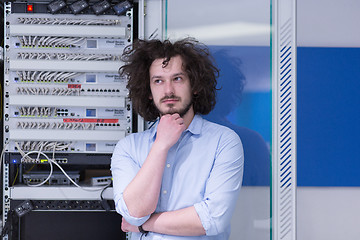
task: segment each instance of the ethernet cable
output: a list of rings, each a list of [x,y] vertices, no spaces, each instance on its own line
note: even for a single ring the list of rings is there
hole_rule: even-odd
[[[35,36],[32,41],[32,46],[36,46],[36,42],[37,36]]]
[[[43,156],[47,159],[50,166],[50,171],[48,176],[43,182],[36,184],[26,184],[29,186],[34,187],[38,187],[44,185],[51,177],[53,173],[53,164],[52,166],[53,161],[49,159],[47,155],[40,151],[30,151],[30,152],[22,154],[22,160],[27,157],[29,157],[30,154],[38,153],[37,160],[41,154]]]
[[[54,59],[61,60],[71,60],[76,61],[74,60],[91,61],[116,61],[121,58],[120,57],[120,56],[108,54],[81,54],[61,53],[35,53],[19,52],[18,54],[18,58],[23,59],[27,59],[48,60]]]
[[[50,171],[48,177],[42,182],[38,184],[28,184],[28,186],[34,187],[38,187],[44,185],[51,177],[53,173],[53,164],[55,164],[65,176],[65,177],[69,179],[69,181],[77,187],[83,190],[88,191],[101,191],[108,187],[109,186],[106,186],[102,188],[86,188],[79,185],[74,181],[58,163],[54,160],[56,146],[56,142],[54,145],[53,149],[53,157],[51,160],[44,152],[43,154],[42,149],[38,151],[30,151],[26,153],[23,152],[17,143],[14,143],[18,146],[18,150],[22,156],[21,161],[26,158],[31,158],[30,156],[28,155],[38,153],[37,157],[34,162],[39,162],[39,159],[40,155],[41,155],[46,158],[46,159],[50,166]],[[43,145],[44,144],[40,145],[43,146]]]
[[[33,71],[32,76],[31,74],[30,80],[35,80],[36,72],[37,71]]]
[[[83,123],[69,123],[57,122],[53,122],[51,125],[50,122],[18,122],[16,127],[23,129],[50,129],[48,128],[57,129],[76,130],[95,130],[96,124],[90,123],[87,124]]]
[[[120,21],[116,19],[115,20],[101,19],[97,20],[93,19],[94,20],[88,19],[72,19],[46,18],[31,18],[19,17],[17,22],[24,24],[41,24],[62,25],[115,25],[120,23]]]

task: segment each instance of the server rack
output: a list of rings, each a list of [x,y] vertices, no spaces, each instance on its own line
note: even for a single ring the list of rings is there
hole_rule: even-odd
[[[4,72],[2,84],[3,94],[2,119],[3,129],[2,175],[3,195],[2,218],[3,224],[2,239],[113,239],[126,238],[120,229],[121,216],[114,212],[114,205],[112,200],[111,177],[109,169],[111,155],[117,140],[137,130],[137,120],[132,111],[131,103],[127,97],[126,79],[119,77],[118,70],[122,63],[120,57],[124,48],[136,38],[136,24],[137,4],[131,1],[106,0],[98,1],[57,0],[53,1],[40,0],[10,1],[4,3],[4,55],[3,62]]]

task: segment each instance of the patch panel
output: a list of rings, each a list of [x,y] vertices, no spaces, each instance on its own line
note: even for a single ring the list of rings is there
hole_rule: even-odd
[[[114,96],[110,97],[88,96],[55,96],[39,95],[35,96],[31,95],[27,96],[21,95],[14,95],[7,98],[7,102],[10,106],[19,107],[17,108],[24,107],[34,109],[34,108],[53,107],[79,107],[86,111],[87,109],[100,108],[106,109],[113,108],[127,108],[127,103],[125,103],[129,100],[124,97]]]
[[[9,152],[15,152],[13,153],[19,152],[15,144],[16,142],[25,147],[21,149],[25,151],[35,151],[41,149],[32,143],[40,143],[47,142],[49,143],[56,142],[60,144],[68,144],[68,147],[56,150],[55,158],[59,153],[78,154],[94,154],[95,158],[99,154],[107,154],[106,161],[101,160],[105,163],[109,163],[110,156],[108,152],[112,152],[116,145],[117,140],[108,140],[98,141],[96,138],[96,134],[93,135],[94,140],[83,140],[61,141],[56,141],[45,139],[47,140],[33,140],[35,139],[27,140],[20,140],[18,139],[10,141],[7,147]],[[114,137],[114,138],[121,138],[125,136],[125,131],[118,131]],[[42,152],[52,153],[54,148],[49,147],[47,148],[42,148]],[[75,160],[74,163],[78,162],[76,159],[81,158],[81,156],[69,156],[69,158],[74,158]],[[89,160],[89,165],[96,160]],[[21,130],[17,133],[21,134]],[[42,135],[36,137],[41,138]],[[83,163],[85,161],[80,161]]]
[[[109,84],[113,86],[119,84],[119,87],[125,87],[126,79],[120,77],[118,73],[81,72],[57,71],[48,71],[24,70],[20,70],[15,72],[10,72],[9,76],[12,83],[40,83],[44,84],[51,83],[76,83],[93,85],[100,84],[100,86],[105,83],[105,86]]]
[[[107,107],[99,107],[91,106],[93,107],[70,106],[45,107],[25,106],[10,106],[6,114],[5,118],[9,118],[9,120],[17,121],[20,116],[23,119],[32,118],[33,122],[35,118],[39,118],[36,120],[40,121],[43,119],[40,117],[48,117],[50,122],[51,120],[57,118],[63,119],[64,122],[84,122],[107,123],[113,123],[120,122],[126,120],[129,126],[128,117],[131,118],[131,103],[125,99],[121,98],[112,98],[113,102]],[[98,101],[97,105],[106,105],[107,102],[102,103]],[[112,122],[116,120],[105,120],[107,119],[117,119],[116,122]],[[12,126],[11,121],[8,125]],[[122,107],[113,107],[117,105]],[[60,100],[62,98],[54,98]],[[70,119],[69,117],[76,117]],[[49,102],[46,104],[51,105]],[[123,99],[123,102],[119,101]],[[71,104],[77,104],[69,102]],[[93,100],[94,98],[90,99]]]
[[[127,121],[121,121],[113,118],[111,123],[109,118],[109,123],[84,122],[64,122],[65,119],[58,119],[60,120],[52,119],[53,120],[47,119],[42,119],[42,121],[38,120],[33,122],[32,119],[26,119],[22,118],[17,121],[13,121],[12,124],[16,124],[16,129],[53,129],[76,130],[105,130],[107,129],[112,131],[118,129],[127,129],[122,127],[127,125]]]
[[[15,142],[14,143],[14,150],[18,150],[20,149],[24,151],[38,151],[51,152],[55,151],[57,152],[62,151],[66,151],[71,147],[72,143],[73,142],[65,142],[45,141],[17,141]],[[35,161],[37,162],[31,162],[34,163],[40,163],[40,161]],[[23,159],[26,160],[28,159]]]
[[[127,45],[127,41],[120,39],[113,39],[111,40],[107,39],[95,38],[87,39],[83,37],[70,37],[48,36],[34,36],[28,35],[30,36],[19,36],[13,39],[13,44],[15,48],[23,49],[32,48],[47,49],[51,48],[62,49],[77,50],[102,48],[103,49],[112,49],[115,47],[119,48],[123,48]]]
[[[31,85],[29,86],[23,85],[16,88],[16,93],[19,95],[43,95],[66,96],[122,96],[120,89],[116,88],[89,87],[85,86],[75,86],[75,84],[69,84],[68,86],[62,87],[57,86],[53,87],[35,87]]]
[[[40,131],[35,129],[25,130],[21,130],[15,129],[9,132],[9,140],[14,141],[29,141],[33,140],[42,141],[53,141],[51,140],[60,141],[65,141],[71,139],[74,141],[89,142],[98,142],[107,141],[116,142],[121,138],[125,137],[126,132],[121,130],[115,131],[105,131],[98,130],[100,131],[88,130],[77,131],[65,130],[42,130]]]

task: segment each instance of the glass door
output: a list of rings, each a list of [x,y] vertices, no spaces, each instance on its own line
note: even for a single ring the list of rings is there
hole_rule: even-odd
[[[218,91],[216,107],[210,114],[204,117],[209,120],[230,127],[239,135],[243,143],[245,160],[243,185],[232,220],[231,240],[261,240],[270,239],[271,231],[270,213],[271,205],[270,195],[271,175],[271,167],[270,149],[272,138],[272,98],[271,85],[270,0],[231,0],[227,1],[205,0],[194,1],[190,0],[172,0],[165,1],[164,12],[165,17],[164,38],[175,40],[187,37],[193,37],[208,46],[220,71],[220,76],[218,80]]]

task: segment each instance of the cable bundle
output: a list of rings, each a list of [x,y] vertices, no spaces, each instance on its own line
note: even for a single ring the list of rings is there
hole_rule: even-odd
[[[104,25],[102,26],[111,25],[116,25],[120,24],[120,20],[114,19],[115,20],[107,19],[77,19],[57,18],[43,18],[23,17],[18,17],[18,22],[22,24],[36,24],[57,25]]]
[[[78,95],[76,96],[80,95],[80,89],[76,88],[77,89],[73,88],[69,89],[70,88],[53,88],[51,92],[51,95],[63,96]]]
[[[81,37],[65,37],[43,36],[24,36],[20,37],[20,35],[18,38],[20,43],[22,47],[47,47],[45,48],[54,47],[58,47],[56,48],[63,47],[61,48],[77,47],[82,46],[85,42],[85,38]]]
[[[21,149],[25,151],[62,151],[66,150],[70,147],[71,143],[59,142],[38,141],[25,141],[19,143],[15,142],[15,144],[19,152],[22,153]],[[29,159],[25,159],[23,160],[27,160]]]
[[[17,87],[17,93],[21,95],[49,95],[50,89],[48,88],[38,88],[32,87],[34,88],[28,87]]]
[[[17,59],[40,60],[60,60],[73,61],[77,60],[86,61],[118,61],[120,60],[120,56],[116,55],[106,54],[84,54],[76,53],[78,54],[68,53],[48,53],[26,52],[19,52],[17,56],[19,58]]]
[[[90,123],[69,123],[57,122],[52,124],[52,128],[55,129],[73,130],[95,130],[96,124]]]
[[[46,82],[63,82],[67,83],[70,79],[72,79],[84,73],[69,72],[65,72],[45,71],[18,71],[17,74],[19,77],[21,81],[25,81]]]
[[[96,124],[92,123],[74,123],[54,122],[53,123],[47,122],[23,122],[21,121],[17,123],[17,127],[23,129],[50,129],[69,130],[95,130]]]
[[[50,123],[48,122],[18,122],[17,125],[18,128],[25,129],[48,129],[50,127]]]
[[[51,88],[53,89],[47,88],[46,88],[26,87],[17,87],[17,93],[21,95],[47,95],[66,96],[79,96],[80,94],[80,89],[76,88]]]
[[[52,115],[54,108],[48,107],[21,107],[19,108],[18,108],[20,117],[21,116],[29,116],[44,117],[48,117]]]

